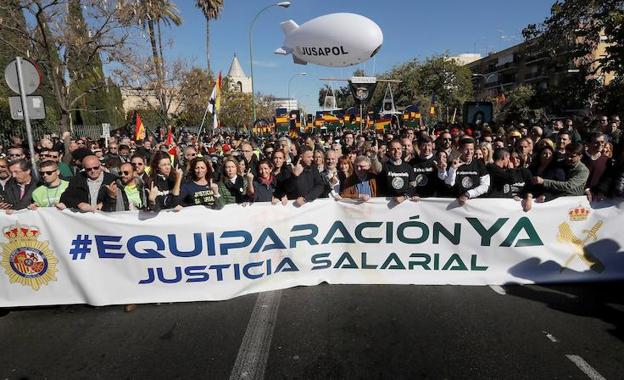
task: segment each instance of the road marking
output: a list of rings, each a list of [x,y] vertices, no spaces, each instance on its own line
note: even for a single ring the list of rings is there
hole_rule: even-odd
[[[489,286],[492,290],[498,294],[502,295],[506,295],[506,290],[502,287],[498,285],[489,285]]]
[[[581,357],[577,355],[564,355],[572,362],[592,380],[607,380],[592,367]]]
[[[558,341],[556,337],[555,337],[551,334],[546,331],[542,331],[546,336],[546,337],[554,343],[557,343]]]
[[[272,338],[277,314],[281,297],[281,290],[276,291],[264,292],[259,294],[253,310],[234,365],[230,376],[230,380],[241,379],[263,379],[269,354],[270,345]]]

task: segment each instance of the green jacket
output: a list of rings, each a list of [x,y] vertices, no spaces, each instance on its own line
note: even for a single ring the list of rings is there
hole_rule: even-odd
[[[544,179],[543,186],[548,189],[556,191],[560,196],[582,196],[584,193],[587,180],[589,176],[589,170],[583,163],[579,162],[576,166],[570,168],[567,174],[569,178],[565,181],[559,181]]]
[[[248,199],[246,194],[247,186],[247,182],[245,178],[239,175],[238,175],[234,183],[231,183],[228,179],[224,177],[218,184],[219,188],[219,193],[224,200],[225,204],[243,203],[249,200]]]

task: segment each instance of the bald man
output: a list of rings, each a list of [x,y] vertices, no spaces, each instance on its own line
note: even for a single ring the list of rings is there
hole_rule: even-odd
[[[95,155],[87,155],[82,161],[83,170],[72,178],[67,189],[61,196],[61,203],[70,208],[76,208],[84,212],[91,212],[102,209],[103,205],[107,202],[114,202],[108,195],[107,188],[112,186],[117,178],[114,174],[108,173],[103,171],[100,161]]]

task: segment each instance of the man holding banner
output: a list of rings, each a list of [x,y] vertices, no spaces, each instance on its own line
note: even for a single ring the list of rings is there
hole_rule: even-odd
[[[458,204],[461,206],[465,205],[468,199],[476,198],[485,194],[489,191],[490,183],[490,177],[484,163],[480,160],[473,160],[475,141],[471,138],[464,138],[461,142],[461,155],[459,159],[453,160],[452,164],[448,171],[448,175],[445,180],[446,184],[452,187],[457,199]]]

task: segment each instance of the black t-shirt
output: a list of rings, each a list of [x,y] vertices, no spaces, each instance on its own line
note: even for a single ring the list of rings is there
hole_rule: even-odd
[[[432,197],[438,194],[443,186],[443,182],[438,177],[438,170],[434,162],[434,158],[432,157],[427,159],[419,157],[415,157],[410,163],[412,165],[415,176],[416,193],[421,197]]]
[[[490,190],[487,197],[494,198],[512,198],[511,186],[514,181],[514,177],[511,169],[507,168],[502,168],[492,163],[487,165],[487,169],[490,175]]]
[[[525,190],[530,184],[532,177],[531,172],[526,168],[517,168],[511,170],[513,180],[511,184],[511,191],[512,197],[517,196],[523,198]]]
[[[400,165],[395,165],[392,161],[388,160],[384,165],[380,175],[383,185],[383,195],[388,197],[407,196],[411,196],[415,195],[415,188],[410,184],[415,181],[415,176],[413,168],[410,164],[402,161]]]
[[[487,169],[490,176],[490,190],[487,197],[494,198],[512,198],[516,196],[524,198],[525,188],[530,185],[530,181],[532,177],[531,173],[528,169],[524,168],[508,169],[510,168],[501,168],[493,164],[488,164]]]
[[[182,185],[180,193],[180,199],[184,205],[188,206],[197,205],[204,205],[214,207],[216,203],[216,199],[214,193],[209,185],[200,185],[192,181],[186,182]]]
[[[472,160],[471,162],[460,166],[456,172],[456,178],[454,188],[455,196],[459,196],[480,185],[480,177],[487,175],[488,173],[484,163],[479,160]]]

